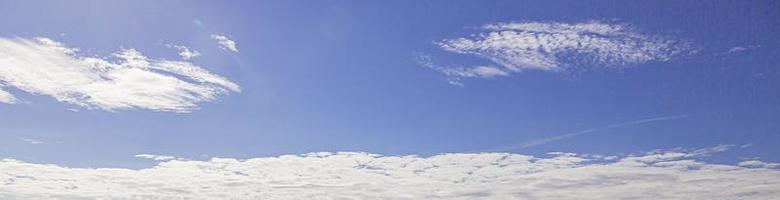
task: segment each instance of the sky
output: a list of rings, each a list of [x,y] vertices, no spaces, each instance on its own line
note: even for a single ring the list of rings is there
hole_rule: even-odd
[[[778,176],[780,129],[780,56],[780,1],[768,1],[352,1],[0,1],[0,149],[1,167],[10,172],[29,165],[41,168],[41,174],[15,171],[25,176],[52,177],[47,172],[59,170],[82,173],[77,169],[110,168],[124,171],[109,175],[134,177],[133,181],[148,181],[153,174],[180,167],[197,171],[201,165],[230,166],[246,169],[265,165],[282,166],[300,162],[335,174],[343,162],[353,159],[385,164],[372,167],[401,178],[411,173],[393,166],[409,162],[425,163],[454,162],[451,172],[474,174],[457,167],[481,158],[488,166],[518,156],[506,166],[530,167],[534,177],[573,178],[566,173],[621,171],[635,179],[644,172],[688,178],[719,175],[748,185]],[[519,194],[510,187],[487,191],[477,190],[501,182],[529,179],[501,168],[490,175],[507,179],[492,179],[471,185],[447,185],[451,174],[432,172],[425,181],[447,179],[447,184],[432,183],[427,187],[397,186],[413,197],[434,190],[464,187],[474,193],[442,193],[441,198]],[[27,199],[41,191],[32,184],[24,189],[0,187],[0,197]],[[636,160],[648,157],[676,163],[637,167]],[[562,183],[539,183],[524,189],[562,188]],[[528,193],[530,196],[555,198],[556,193]],[[375,179],[364,190],[393,180]],[[100,170],[72,176],[104,176]],[[679,172],[678,166],[694,166],[699,170]],[[769,186],[758,194],[780,194]],[[285,191],[273,194],[287,197],[296,191]],[[575,176],[581,184],[594,180]],[[262,168],[270,174],[283,168]],[[733,190],[718,195],[744,194]],[[53,193],[74,195],[68,191],[49,191]],[[545,162],[558,163],[552,169]],[[721,187],[714,180],[710,188]],[[312,152],[332,152],[323,156]]]

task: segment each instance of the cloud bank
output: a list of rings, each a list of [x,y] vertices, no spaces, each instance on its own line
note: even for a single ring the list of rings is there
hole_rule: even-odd
[[[145,109],[156,111],[187,112],[197,108],[199,103],[216,100],[220,96],[231,91],[240,92],[239,86],[223,77],[219,76],[189,62],[147,58],[140,52],[133,49],[124,49],[114,54],[114,61],[102,58],[76,55],[79,51],[47,38],[0,38],[0,86],[12,87],[31,94],[50,96],[61,102],[78,105],[83,107],[110,110]],[[14,96],[9,92],[0,90],[0,102],[11,103],[16,101]]]
[[[655,61],[664,62],[678,55],[695,51],[687,43],[658,36],[643,34],[626,24],[612,24],[596,21],[574,24],[551,22],[506,23],[490,24],[484,25],[480,30],[484,32],[472,36],[444,40],[434,43],[445,51],[474,56],[491,61],[490,65],[467,67],[455,67],[439,66],[430,61],[430,58],[420,59],[423,65],[442,72],[455,80],[465,77],[478,77],[487,78],[497,76],[505,76],[526,70],[563,71],[571,67],[589,65],[594,65],[610,67],[623,66]]]
[[[211,35],[211,38],[218,42],[220,46],[220,48],[227,50],[233,51],[234,52],[238,52],[238,50],[234,41],[230,39],[226,36],[224,35],[220,35],[215,34]]]
[[[773,199],[780,195],[780,170],[749,164],[751,167],[705,163],[696,159],[702,152],[655,151],[650,153],[620,157],[610,156],[579,155],[571,153],[555,153],[548,157],[537,157],[511,153],[446,154],[429,157],[407,156],[386,156],[364,153],[317,153],[248,159],[244,160],[217,158],[205,161],[169,160],[153,167],[138,170],[115,168],[70,168],[53,165],[34,164],[10,159],[0,160],[0,199],[307,199],[725,199]]]

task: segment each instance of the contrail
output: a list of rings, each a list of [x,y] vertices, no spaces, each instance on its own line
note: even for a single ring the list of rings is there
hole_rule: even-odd
[[[673,116],[667,116],[651,118],[618,123],[596,128],[587,129],[575,132],[560,135],[541,139],[533,140],[528,142],[512,145],[502,148],[497,149],[498,151],[532,147],[545,144],[547,143],[565,139],[585,134],[617,128],[641,124],[658,121],[662,121],[679,119],[689,117],[686,115],[675,115]]]

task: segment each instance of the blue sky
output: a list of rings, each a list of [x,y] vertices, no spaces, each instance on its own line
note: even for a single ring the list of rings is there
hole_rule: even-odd
[[[191,63],[240,85],[240,91],[226,91],[212,101],[197,102],[197,108],[185,114],[141,108],[108,110],[59,101],[49,95],[33,94],[12,86],[2,88],[24,102],[0,105],[0,155],[26,161],[78,167],[145,167],[154,163],[132,157],[142,152],[198,159],[221,157],[245,158],[324,151],[355,151],[392,155],[498,151],[536,155],[554,151],[615,154],[680,147],[700,148],[726,144],[746,146],[721,154],[724,161],[758,157],[767,161],[780,162],[777,143],[780,139],[780,73],[778,65],[780,3],[771,1],[669,1],[647,2],[604,1],[488,1],[252,1],[236,2],[208,1],[140,1],[112,2],[0,1],[0,39],[45,37],[79,50],[79,55],[116,60],[111,54],[130,47],[153,59],[180,60],[176,49],[165,45],[182,45],[200,53]],[[650,59],[635,63],[617,64],[567,62],[565,70],[523,70],[495,77],[450,77],[419,62],[422,54],[443,66],[499,65],[484,57],[445,51],[439,44],[453,38],[479,39],[479,35],[491,32],[480,27],[501,23],[549,23],[578,24],[591,22],[632,28],[629,32],[687,45],[685,52],[668,59]],[[222,48],[210,36],[223,35],[236,42],[238,53]],[[582,131],[586,133],[524,148],[522,144]],[[669,119],[630,123],[655,118]]]

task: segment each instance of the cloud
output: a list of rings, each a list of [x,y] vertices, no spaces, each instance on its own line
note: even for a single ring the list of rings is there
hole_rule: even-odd
[[[18,138],[21,140],[30,144],[34,144],[32,145],[39,144],[43,144],[44,142],[40,140],[27,138]]]
[[[442,73],[451,78],[449,83],[453,85],[463,85],[457,80],[464,77],[473,78],[490,78],[502,76],[508,76],[510,73],[498,67],[492,66],[461,67],[442,67],[437,65],[432,62],[430,56],[426,55],[418,55],[418,63],[424,66],[438,71]]]
[[[6,91],[2,90],[2,88],[0,88],[0,103],[13,104],[15,104],[17,100],[14,95]]]
[[[739,166],[755,168],[775,168],[780,167],[780,163],[773,163],[765,162],[758,160],[746,160],[748,161],[743,161],[738,163]]]
[[[200,53],[198,51],[189,49],[188,47],[184,46],[175,45],[171,44],[168,44],[167,47],[172,48],[179,50],[179,54],[183,60],[189,60],[195,57],[201,56],[200,55]]]
[[[238,50],[234,41],[230,39],[227,36],[214,34],[210,36],[212,37],[211,38],[217,41],[222,49],[230,50],[236,52],[238,52]]]
[[[97,57],[79,56],[77,49],[68,47],[49,38],[0,38],[0,84],[33,94],[50,96],[59,101],[84,107],[108,110],[146,109],[155,111],[188,112],[197,108],[199,103],[217,100],[218,97],[231,91],[240,92],[239,86],[223,77],[219,76],[189,62],[147,58],[140,52],[133,49],[123,49],[112,56],[116,59],[110,60]],[[0,97],[9,102],[8,92],[0,92]]]
[[[735,46],[737,47],[734,47],[728,50],[727,53],[731,53],[744,51],[748,49],[748,48],[740,46]]]
[[[50,165],[28,163],[11,159],[0,160],[0,199],[746,199],[772,199],[780,195],[780,170],[758,167],[749,168],[731,165],[706,163],[696,160],[686,151],[658,151],[645,154],[611,158],[564,153],[551,154],[551,157],[537,157],[511,153],[445,154],[429,157],[407,156],[386,156],[364,153],[316,153],[247,159],[214,158],[206,161],[172,160],[160,163],[154,167],[136,170],[119,168],[72,168]]]
[[[445,51],[474,56],[490,61],[496,66],[456,67],[445,67],[434,65],[430,62],[421,62],[426,66],[442,72],[456,81],[464,77],[481,77],[504,76],[526,70],[559,71],[564,71],[568,68],[585,65],[595,65],[609,67],[625,66],[653,61],[663,62],[681,54],[695,52],[687,43],[658,36],[643,34],[626,24],[610,24],[598,21],[574,24],[551,22],[503,23],[485,25],[480,29],[484,32],[472,36],[452,39],[447,39],[434,43]]]
[[[138,154],[133,157],[147,159],[158,161],[163,161],[174,160],[178,159],[177,157],[173,156],[162,155],[150,154]]]
[[[679,119],[688,117],[686,115],[676,115],[672,116],[667,116],[650,118],[631,121],[618,123],[596,128],[587,129],[565,134],[563,134],[546,138],[534,140],[515,145],[513,145],[497,149],[494,150],[498,151],[502,151],[523,148],[528,148],[541,145],[582,135],[590,133],[602,131],[628,126],[636,125],[653,122]]]
[[[759,48],[762,46],[760,45],[749,45],[745,46],[737,46],[733,47],[727,51],[726,52],[725,54],[736,53],[737,53],[753,49]]]

